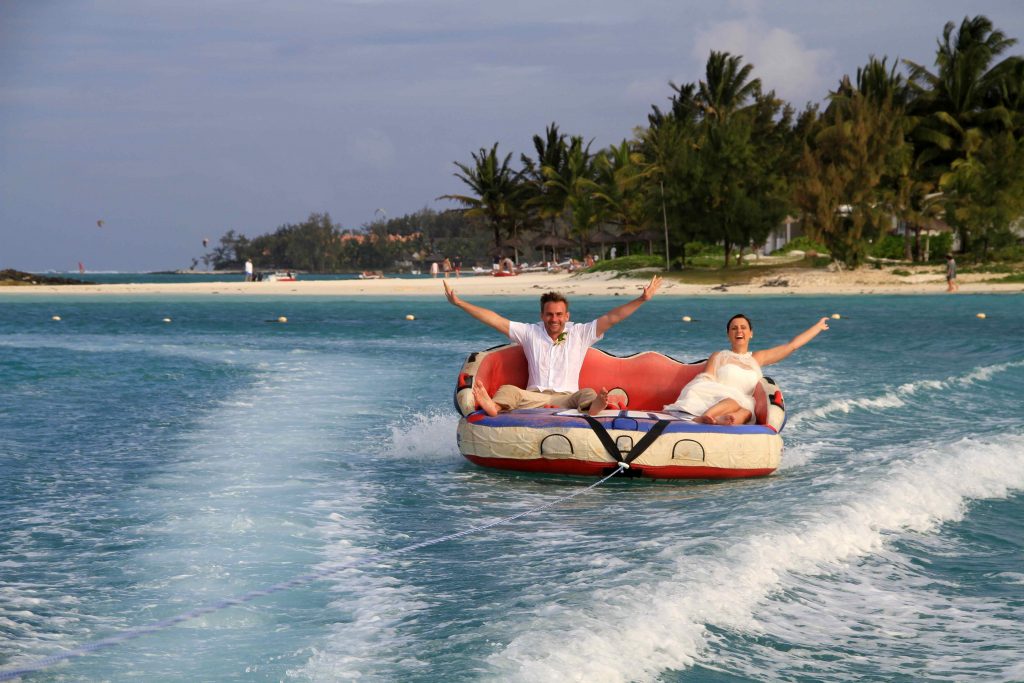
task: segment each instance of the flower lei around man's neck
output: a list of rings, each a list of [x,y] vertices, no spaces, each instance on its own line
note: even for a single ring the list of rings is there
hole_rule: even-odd
[[[567,335],[567,331],[562,331],[564,332],[560,333],[554,342],[554,345],[559,345],[565,342]]]

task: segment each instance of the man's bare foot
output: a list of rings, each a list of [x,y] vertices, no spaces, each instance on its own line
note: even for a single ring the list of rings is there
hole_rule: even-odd
[[[731,413],[727,413],[717,418],[715,421],[717,424],[726,425],[730,425],[735,424],[736,419],[735,415]]]
[[[608,406],[608,391],[606,388],[602,388],[595,399],[593,400],[588,409],[588,414],[592,416],[596,416]]]
[[[474,384],[472,391],[476,401],[488,416],[496,416],[500,411],[499,405],[495,403],[482,384]]]
[[[715,418],[711,417],[706,414],[694,417],[694,422],[706,424],[716,424]]]

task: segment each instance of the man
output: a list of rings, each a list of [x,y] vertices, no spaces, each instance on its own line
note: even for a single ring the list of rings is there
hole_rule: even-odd
[[[947,288],[947,292],[954,292],[958,291],[959,287],[956,281],[956,263],[952,253],[947,253],[946,256],[947,266],[946,270]]]
[[[245,281],[250,282],[254,281],[254,267],[253,263],[251,259],[247,259],[244,264],[245,276]]]
[[[580,389],[578,385],[581,368],[588,348],[601,339],[608,330],[631,315],[643,304],[655,295],[661,285],[661,278],[655,275],[638,298],[612,310],[590,323],[578,324],[570,322],[569,304],[565,297],[555,292],[548,292],[542,296],[540,322],[531,324],[510,321],[490,310],[462,301],[445,282],[445,293],[448,301],[522,346],[528,363],[529,377],[526,390],[512,385],[502,385],[492,398],[481,384],[475,384],[473,390],[476,401],[488,415],[494,416],[502,411],[549,406],[586,410],[594,416],[607,406],[607,392],[603,387],[600,393],[590,388]]]

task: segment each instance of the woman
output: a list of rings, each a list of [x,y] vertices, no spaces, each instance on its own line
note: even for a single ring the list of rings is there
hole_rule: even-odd
[[[719,351],[711,355],[704,371],[685,386],[677,400],[672,404],[665,406],[665,410],[683,411],[695,415],[695,421],[708,424],[744,424],[750,420],[754,409],[753,392],[762,376],[761,367],[779,362],[810,341],[822,331],[829,329],[826,318],[822,318],[814,325],[785,344],[770,349],[750,352],[748,347],[753,336],[752,322],[745,315],[737,314],[727,322],[727,334],[732,349]]]

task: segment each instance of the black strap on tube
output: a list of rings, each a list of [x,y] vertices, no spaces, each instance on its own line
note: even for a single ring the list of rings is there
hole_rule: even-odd
[[[590,414],[582,414],[583,418],[590,426],[610,456],[617,462],[630,464],[647,450],[650,446],[664,431],[672,420],[659,420],[624,456],[603,425]]]

